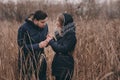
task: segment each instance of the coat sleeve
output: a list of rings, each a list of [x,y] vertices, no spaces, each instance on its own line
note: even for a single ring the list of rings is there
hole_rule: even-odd
[[[55,37],[58,41],[61,37],[58,31],[55,31],[54,33],[55,35]]]
[[[70,50],[71,52],[71,48],[72,50],[74,46],[75,48],[76,41],[76,37],[74,36],[68,35],[70,36],[67,36],[63,42],[63,44],[61,44],[54,40],[51,40],[49,43],[54,51],[57,53],[60,53],[58,52],[65,54],[69,52]]]
[[[30,44],[26,44],[25,39],[25,30],[24,29],[20,27],[18,31],[18,35],[17,40],[18,46],[24,50],[25,51],[31,51],[36,50],[40,49],[39,50],[43,48],[39,48],[39,44],[40,43]]]

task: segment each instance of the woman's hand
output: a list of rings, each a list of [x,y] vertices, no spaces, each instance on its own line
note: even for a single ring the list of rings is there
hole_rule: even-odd
[[[46,41],[48,42],[53,39],[53,35],[49,34],[48,33]]]

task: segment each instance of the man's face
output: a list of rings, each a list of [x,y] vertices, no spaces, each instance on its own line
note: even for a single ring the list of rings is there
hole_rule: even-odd
[[[45,26],[48,19],[49,18],[46,18],[43,20],[36,21],[36,25],[40,27],[40,28],[44,28],[44,26]]]

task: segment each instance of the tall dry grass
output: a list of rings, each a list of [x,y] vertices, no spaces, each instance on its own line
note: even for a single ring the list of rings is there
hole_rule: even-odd
[[[82,3],[78,2],[77,4],[73,5],[74,4],[67,2],[70,0],[63,1],[66,3],[62,4],[49,4],[49,1],[45,0],[38,0],[38,2],[33,0],[21,0],[23,1],[18,1],[18,3],[16,4],[10,1],[7,3],[2,3],[4,2],[0,1],[0,20],[6,20],[10,21],[15,20],[19,22],[23,22],[23,21],[26,17],[28,15],[39,9],[42,10],[43,10],[48,13],[48,15],[53,21],[55,17],[56,16],[60,13],[66,12],[70,13],[75,16],[77,15],[77,18],[82,17],[80,18],[87,19],[94,19],[101,18],[116,19],[114,18],[120,19],[120,2],[119,0],[115,2],[110,2],[109,6],[107,3],[99,4],[94,1],[96,0],[89,0],[85,1],[83,0],[83,2]],[[78,6],[81,7],[79,8],[83,10],[80,10],[78,8]],[[85,9],[85,10],[82,9],[86,8]]]
[[[120,44],[120,20],[116,20],[118,19],[114,20],[88,20],[90,21],[82,20],[76,20],[77,25],[76,26],[77,43],[74,54],[75,64],[75,68],[74,73],[73,80],[120,80],[119,77],[119,70],[120,70],[119,66]],[[21,24],[15,21],[11,22],[5,21],[1,21],[0,24],[5,26],[1,26],[0,29],[0,53],[0,80],[18,80],[17,62],[18,56],[18,49],[16,41],[17,39],[17,33],[18,27]],[[49,46],[48,48],[46,48],[47,61],[48,67],[48,71],[47,69],[48,75],[47,73],[48,80],[53,80],[53,78],[51,75],[51,63],[54,55],[53,52]],[[50,31],[52,34],[54,29],[53,29],[55,25],[53,21],[49,20],[48,23]]]
[[[78,40],[75,52],[76,68],[75,72],[76,74],[75,78],[77,78],[77,80],[119,80],[120,76],[119,73],[120,75],[119,69],[120,71],[120,64],[119,60],[120,50],[120,24],[119,20],[91,20],[89,21],[79,21],[77,27],[77,38]]]
[[[49,24],[49,32],[53,33],[55,25],[55,20],[57,15],[62,12],[66,11],[72,14],[74,17],[76,23],[76,27],[77,43],[74,53],[75,65],[73,80],[120,80],[120,62],[119,64],[120,56],[120,19],[119,21],[120,13],[120,9],[119,11],[120,6],[119,4],[120,2],[112,4],[111,8],[111,12],[109,12],[107,8],[108,8],[104,3],[103,6],[99,7],[96,5],[90,5],[94,8],[90,7],[90,14],[84,16],[90,17],[90,19],[86,18],[81,18],[81,15],[76,15],[75,10],[76,10],[75,5],[70,4],[66,3],[66,4],[61,6],[61,4],[55,5],[47,5],[42,3],[36,3],[28,1],[29,2],[23,3],[19,3],[16,5],[12,3],[8,3],[4,4],[0,2],[0,53],[0,80],[19,80],[17,61],[18,57],[17,35],[17,31],[19,26],[22,24],[23,20],[29,13],[33,12],[38,9],[44,10],[48,13],[49,17],[48,26]],[[51,64],[54,54],[54,53],[50,47],[49,47],[45,49],[45,51],[47,58],[48,69],[47,70],[47,76],[48,80],[53,80],[53,78],[51,75]]]
[[[17,76],[17,71],[16,73],[17,69],[17,55],[18,57],[17,52],[16,38],[17,32],[16,32],[18,27],[16,26],[20,25],[16,22],[11,22],[13,23],[6,21],[0,21],[1,26],[0,27],[0,80],[16,80]]]

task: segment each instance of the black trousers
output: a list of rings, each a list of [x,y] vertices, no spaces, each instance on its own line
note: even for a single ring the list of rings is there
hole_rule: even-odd
[[[64,70],[57,71],[56,75],[53,76],[55,76],[55,80],[72,80],[73,72],[73,70],[66,69],[62,69]],[[57,73],[58,73],[58,74],[57,75]]]
[[[23,56],[18,58],[18,64],[19,72],[21,80],[32,80],[30,79],[34,76],[37,80],[46,80],[46,73],[47,65],[46,60],[44,55],[32,56],[32,57],[28,55],[29,56],[25,57]]]
[[[40,64],[38,61],[37,66],[37,68],[35,64],[34,63],[35,75],[38,80],[46,80],[46,74],[47,64],[45,58],[42,58],[40,62]]]

